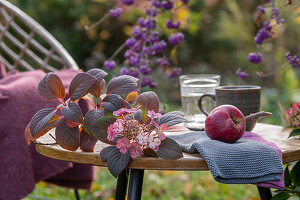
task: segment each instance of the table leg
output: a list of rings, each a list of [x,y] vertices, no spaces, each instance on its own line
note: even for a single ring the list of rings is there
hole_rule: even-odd
[[[130,173],[130,177],[128,193],[128,200],[139,200],[141,199],[142,189],[144,173],[144,170],[140,169],[131,169]]]
[[[126,199],[126,195],[128,180],[129,169],[126,169],[121,172],[121,173],[118,177],[117,182],[117,186],[115,196],[115,200],[124,200]]]
[[[266,188],[258,186],[257,186],[261,200],[271,200],[272,196],[270,188]]]

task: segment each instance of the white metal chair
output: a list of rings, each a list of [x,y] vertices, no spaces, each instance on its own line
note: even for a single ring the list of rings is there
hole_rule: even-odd
[[[0,0],[0,58],[7,68],[9,70],[17,69],[23,71],[38,69],[42,69],[47,72],[54,71],[65,68],[70,68],[79,69],[77,64],[69,54],[59,42],[43,27],[33,19],[17,7],[5,0]]]
[[[43,27],[33,19],[17,7],[5,0],[0,0],[0,59],[4,64],[8,71],[15,70],[26,71],[30,70],[41,69],[47,72],[54,72],[60,69],[68,68],[79,69],[79,67],[70,55],[58,41]],[[76,199],[80,199],[77,188],[75,191],[75,195]]]

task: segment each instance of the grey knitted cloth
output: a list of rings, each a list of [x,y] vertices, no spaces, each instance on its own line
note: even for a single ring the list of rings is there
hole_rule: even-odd
[[[181,147],[183,152],[190,153],[199,153],[205,160],[215,180],[222,183],[233,184],[245,184],[279,180],[281,179],[280,175],[283,171],[283,166],[279,157],[272,148],[259,142],[243,138],[232,144],[222,142],[215,140],[211,140],[204,131],[199,131],[195,132],[191,132],[186,134],[167,136],[176,141]]]

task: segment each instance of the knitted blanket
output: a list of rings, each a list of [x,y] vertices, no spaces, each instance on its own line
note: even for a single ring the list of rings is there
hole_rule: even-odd
[[[262,137],[250,132],[246,132],[245,136],[236,142],[231,144],[222,142],[216,140],[212,140],[206,135],[204,131],[199,131],[195,132],[191,132],[186,134],[169,136],[170,138],[175,140],[181,147],[183,152],[190,153],[199,153],[205,160],[215,180],[222,183],[233,184],[244,184],[253,183],[251,184],[264,183],[270,181],[275,181],[275,184],[263,184],[262,186],[282,189],[283,165],[280,157],[273,148],[261,142],[256,142]],[[276,183],[280,183],[280,185],[276,185]],[[252,139],[247,139],[248,137]]]

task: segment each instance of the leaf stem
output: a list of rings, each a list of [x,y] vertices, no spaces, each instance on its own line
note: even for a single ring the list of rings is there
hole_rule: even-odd
[[[272,114],[273,113],[262,111],[260,112],[254,113],[249,115],[245,117],[245,120],[253,120],[259,118],[257,117],[262,117],[262,116],[266,117],[270,117]]]

